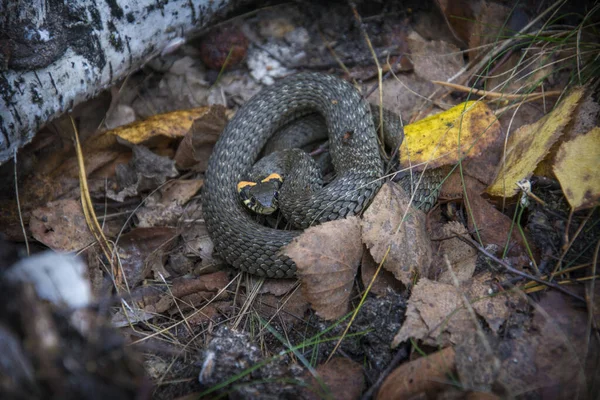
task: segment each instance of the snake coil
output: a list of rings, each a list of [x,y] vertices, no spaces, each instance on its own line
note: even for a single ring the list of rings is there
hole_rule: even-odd
[[[383,173],[383,162],[380,157],[375,127],[369,104],[348,82],[334,76],[317,73],[301,73],[282,80],[260,92],[243,105],[228,124],[216,143],[208,164],[203,191],[203,211],[208,231],[218,253],[231,265],[249,273],[271,277],[294,277],[296,272],[296,264],[282,253],[282,248],[300,234],[300,230],[283,231],[263,226],[256,222],[240,201],[235,187],[256,161],[261,151],[271,136],[283,125],[304,115],[316,112],[324,117],[328,129],[331,157],[337,176],[329,185],[309,193],[299,193],[297,207],[299,211],[295,223],[302,228],[360,213],[369,203],[380,187]]]

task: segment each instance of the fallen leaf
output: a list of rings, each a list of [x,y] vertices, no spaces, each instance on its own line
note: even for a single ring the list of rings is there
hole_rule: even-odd
[[[437,251],[438,257],[438,265],[444,265],[444,257],[447,257],[459,282],[464,282],[470,279],[475,271],[477,256],[477,252],[473,247],[456,237],[468,234],[467,230],[463,225],[456,221],[452,221],[441,226],[441,232],[435,235],[436,237],[447,238],[440,242],[440,246]],[[451,284],[453,280],[447,268],[443,267],[438,282]]]
[[[575,398],[579,394],[585,392],[587,386],[586,382],[593,382],[586,379],[586,373],[590,378],[597,374],[597,367],[599,346],[597,342],[591,340],[588,344],[586,339],[590,333],[588,326],[588,313],[572,300],[561,293],[553,291],[545,293],[540,301],[533,318],[533,331],[539,336],[532,343],[536,345],[534,365],[535,379],[524,382],[530,385],[534,382],[545,388],[542,393],[557,393],[559,398]]]
[[[463,388],[477,390],[502,390],[501,394],[503,398],[516,398],[525,395],[540,398],[576,398],[589,390],[589,383],[598,379],[598,343],[592,340],[586,349],[586,339],[589,334],[586,311],[580,308],[574,301],[557,292],[548,292],[543,294],[539,303],[534,305],[533,316],[526,312],[515,314],[515,320],[508,323],[508,335],[494,336],[486,332],[473,332],[455,347],[457,372]],[[528,307],[524,301],[520,307],[525,311]]]
[[[461,386],[464,390],[492,391],[492,388],[500,372],[501,364],[498,353],[499,347],[497,338],[487,334],[484,330],[479,332],[473,331],[464,336],[463,340],[455,346],[455,350],[456,354],[455,358],[457,371],[460,378]],[[528,365],[522,365],[521,368],[527,368]],[[526,359],[527,355],[519,355]]]
[[[185,169],[193,168],[198,171],[205,171],[208,164],[208,159],[217,140],[224,128],[227,122],[226,112],[224,106],[214,105],[206,115],[194,122],[190,130],[185,136],[178,147],[174,158],[178,168]]]
[[[309,304],[303,296],[301,290],[295,290],[288,296],[277,296],[270,294],[262,294],[258,295],[253,303],[253,307],[261,316],[267,320],[283,321],[288,328],[293,326],[298,323],[303,323],[304,314],[309,310]],[[240,305],[247,300],[245,296],[241,295],[238,299]]]
[[[131,307],[120,309],[112,318],[113,325],[119,327],[148,320],[171,309],[172,313],[189,309],[193,306],[202,310],[199,314],[205,317],[213,311],[206,310],[203,304],[220,293],[218,298],[221,302],[228,298],[228,293],[221,290],[230,282],[226,272],[221,271],[215,273],[192,278],[184,277],[174,279],[170,284],[169,290],[162,284],[140,286],[131,292]],[[188,302],[195,294],[194,303]],[[178,307],[174,305],[177,300]]]
[[[499,329],[500,325],[509,317],[511,309],[507,303],[507,296],[517,296],[506,292],[490,296],[490,283],[492,279],[490,273],[483,273],[460,285],[459,290],[453,285],[431,281],[422,277],[414,287],[408,305],[405,322],[391,344],[395,347],[410,338],[422,340],[424,344],[435,346],[444,346],[461,342],[465,336],[476,329],[470,316],[463,304],[462,295],[466,295],[476,313],[485,320],[489,327],[495,332]]]
[[[592,207],[597,205],[600,198],[600,179],[598,179],[598,171],[600,171],[600,127],[596,127],[585,134],[562,144],[558,151],[553,169],[554,173],[558,179],[565,195],[571,206],[574,210],[579,210]]]
[[[317,366],[316,371],[319,378],[311,377],[306,382],[307,386],[302,392],[302,398],[313,400],[322,399],[324,398],[346,400],[359,399],[363,390],[364,384],[364,379],[361,365],[347,358],[335,357],[330,362]]]
[[[136,228],[121,236],[117,244],[121,264],[129,287],[132,288],[136,287],[142,280],[146,278],[152,267],[152,262],[162,262],[163,253],[169,250],[170,246],[177,235],[177,231],[173,228],[158,227],[156,228]]]
[[[410,49],[411,59],[414,64],[414,73],[419,77],[429,81],[445,81],[458,73],[464,66],[465,62],[459,48],[453,44],[443,40],[427,40],[422,37],[415,31],[411,31],[408,37],[408,45]],[[432,57],[431,54],[442,54],[447,55],[444,57]]]
[[[82,249],[95,241],[94,237],[88,228],[82,208],[81,203],[74,199],[67,199],[48,203],[46,206],[35,209],[31,213],[31,217],[29,221],[29,227],[34,238],[52,249],[56,251],[65,252],[76,251]]]
[[[410,362],[402,364],[387,376],[377,394],[376,400],[414,399],[419,398],[437,398],[437,395],[446,390],[451,384],[448,377],[455,371],[455,353],[453,347],[447,347],[435,353],[424,356]]]
[[[571,122],[566,126],[564,135],[561,138],[562,141],[569,141],[583,135],[596,127],[600,118],[600,105],[594,97],[594,90],[587,90],[574,111]],[[555,178],[553,167],[555,163],[556,154],[562,143],[557,142],[543,161],[539,163],[534,172],[535,176],[543,176],[551,179]]]
[[[133,144],[140,144],[152,138],[160,136],[171,138],[179,138],[184,136],[190,129],[195,121],[204,117],[211,111],[211,107],[200,107],[187,110],[183,110],[165,113],[152,116],[142,121],[137,121],[130,124],[113,129],[104,133],[105,140],[111,137],[122,139]],[[111,142],[108,139],[105,143]],[[92,142],[86,144],[91,145]],[[95,140],[101,140],[100,138]]]
[[[403,285],[396,279],[392,273],[382,268],[380,271],[371,288],[371,293],[373,293],[379,297],[387,295],[390,290],[399,293]],[[361,263],[361,278],[365,288],[369,285],[378,267],[378,265],[368,251],[364,251]]]
[[[161,203],[166,204],[173,202],[182,205],[186,204],[192,197],[196,195],[202,186],[204,181],[200,179],[191,179],[187,180],[179,179],[167,183],[159,190],[161,197]]]
[[[495,143],[501,132],[501,127],[496,117],[485,103],[478,101],[470,101],[458,105],[444,112],[423,119],[408,125],[404,129],[405,137],[400,148],[400,163],[404,166],[423,164],[414,168],[418,171],[423,169],[426,162],[428,169],[456,163],[460,160],[480,157],[491,144]]]
[[[298,237],[293,240],[284,250],[284,254],[291,258],[297,264],[297,274],[301,282],[303,294],[319,316],[327,320],[339,318],[347,312],[349,300],[353,283],[361,258],[363,249],[360,237],[360,223],[358,217],[350,217],[342,220],[332,221],[307,229]]]
[[[260,294],[271,294],[278,297],[282,296],[291,292],[295,288],[298,283],[296,279],[285,279],[266,279],[260,289]],[[250,279],[256,278],[251,276]]]
[[[161,156],[151,151],[143,146],[133,146],[133,157],[128,164],[121,164],[116,167],[116,172],[119,188],[118,192],[108,188],[106,196],[121,203],[125,198],[135,196],[143,191],[154,189],[162,184],[166,182],[167,178],[171,178],[175,177],[179,174],[172,160],[167,157]]]
[[[384,268],[393,273],[396,278],[406,285],[410,285],[416,274],[427,277],[432,257],[432,246],[425,228],[425,215],[420,211],[410,207],[408,195],[395,183],[389,182],[382,187],[370,206],[365,212],[362,220],[363,240],[377,264],[385,258]],[[403,220],[404,213],[408,210],[405,220]]]
[[[187,207],[185,204],[196,194],[203,184],[203,180],[185,180],[177,179],[165,183],[158,191],[147,197],[144,205],[136,211],[137,227],[171,226],[176,226],[180,220]]]
[[[529,263],[528,253],[526,249],[525,242],[516,226],[509,217],[502,213],[486,200],[467,186],[468,204],[468,225],[469,231],[473,232],[477,230],[480,238],[484,246],[492,244],[496,245],[499,250],[508,247],[507,255],[516,258],[513,260],[515,264],[526,265]],[[528,240],[529,246],[536,252],[531,240]],[[508,240],[510,234],[510,242]]]
[[[214,244],[210,238],[205,224],[201,223],[196,223],[192,224],[189,224],[181,233],[184,248],[182,253],[188,257],[199,258],[202,260],[201,266],[205,268],[220,264],[218,257],[218,255],[214,254]]]
[[[529,178],[538,164],[548,153],[554,143],[560,138],[564,131],[564,127],[569,123],[573,112],[584,92],[583,88],[573,90],[571,94],[558,104],[554,110],[535,123],[520,127],[508,140],[505,160],[501,164],[495,180],[487,189],[487,193],[494,196],[511,197],[518,193],[517,182],[525,178]]]

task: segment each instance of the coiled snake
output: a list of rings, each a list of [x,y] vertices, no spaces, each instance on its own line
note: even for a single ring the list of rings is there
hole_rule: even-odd
[[[360,213],[367,206],[382,184],[383,162],[380,156],[375,126],[369,104],[348,82],[334,76],[317,73],[301,73],[284,79],[265,89],[245,103],[228,124],[216,144],[209,160],[204,183],[202,204],[207,228],[216,250],[230,265],[250,273],[270,277],[294,277],[296,270],[295,263],[281,253],[283,247],[300,234],[301,230],[277,230],[258,224],[239,199],[236,187],[252,167],[269,138],[285,124],[307,114],[318,112],[325,120],[329,134],[329,146],[336,177],[329,185],[315,190],[306,187],[305,182],[283,183],[293,185],[293,213],[287,218],[300,228]],[[292,179],[292,175],[304,176],[303,162],[299,170],[285,179]],[[427,190],[430,200],[436,201],[436,190]],[[428,182],[428,189],[437,188],[437,182]]]

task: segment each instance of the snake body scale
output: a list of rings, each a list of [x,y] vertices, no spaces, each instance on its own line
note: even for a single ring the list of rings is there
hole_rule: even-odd
[[[202,203],[207,229],[218,253],[232,266],[253,274],[270,277],[294,277],[296,272],[296,264],[282,253],[282,248],[303,231],[299,230],[277,230],[258,224],[239,199],[236,186],[247,175],[271,136],[283,126],[305,115],[317,112],[324,118],[327,127],[331,157],[337,176],[327,187],[305,190],[306,175],[302,155],[298,155],[296,173],[301,179],[295,184],[292,176],[283,185],[291,185],[293,213],[286,217],[300,228],[358,214],[368,205],[381,186],[384,165],[379,153],[375,123],[368,102],[347,82],[334,76],[317,73],[301,73],[282,80],[264,89],[244,104],[228,124],[216,143],[208,163],[202,197]],[[434,183],[429,182],[426,193],[436,197]],[[398,146],[402,139],[397,137],[390,142]],[[387,112],[384,119],[393,117]]]

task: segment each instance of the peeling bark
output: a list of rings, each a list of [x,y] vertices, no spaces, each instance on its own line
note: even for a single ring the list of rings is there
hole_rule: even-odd
[[[49,121],[97,94],[162,52],[171,51],[195,30],[207,24],[216,12],[222,10],[230,0],[77,0],[0,0],[0,164],[12,157],[13,152],[31,140],[39,128]]]

